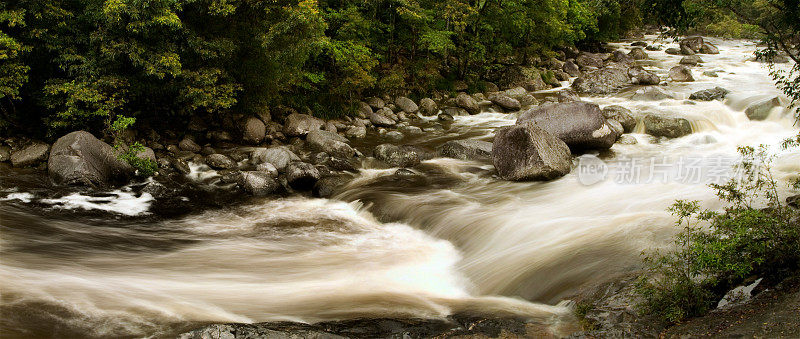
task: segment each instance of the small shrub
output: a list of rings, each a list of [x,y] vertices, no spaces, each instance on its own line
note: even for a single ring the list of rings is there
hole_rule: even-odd
[[[136,118],[121,116],[115,116],[114,121],[109,120],[107,130],[112,136],[114,140],[114,148],[119,159],[124,161],[131,165],[136,170],[136,174],[144,177],[148,177],[154,174],[158,169],[156,162],[151,159],[140,157],[139,154],[145,150],[144,146],[138,142],[128,145],[122,139],[121,134],[136,122]]]
[[[683,229],[675,238],[675,246],[669,251],[644,254],[646,272],[640,279],[636,289],[645,301],[639,307],[645,313],[654,314],[671,323],[678,322],[689,317],[701,315],[711,308],[717,297],[712,291],[718,291],[741,283],[747,278],[754,275],[780,279],[797,269],[800,261],[800,226],[797,222],[798,212],[788,207],[778,196],[778,182],[773,178],[770,166],[772,159],[765,146],[757,147],[743,147],[739,149],[744,160],[736,167],[739,175],[722,185],[711,185],[718,197],[729,205],[721,211],[701,210],[697,201],[677,201],[669,210],[678,218],[675,224]]]

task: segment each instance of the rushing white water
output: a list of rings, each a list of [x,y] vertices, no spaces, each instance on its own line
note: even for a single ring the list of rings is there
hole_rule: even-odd
[[[666,209],[676,199],[696,199],[711,209],[720,205],[703,182],[649,179],[621,182],[609,178],[588,186],[578,181],[578,171],[548,183],[514,183],[496,179],[489,164],[440,158],[427,161],[413,171],[425,173],[417,183],[393,179],[394,169],[368,168],[334,200],[298,198],[254,201],[242,207],[210,211],[174,220],[112,223],[35,219],[4,208],[0,281],[6,328],[40,320],[96,336],[156,335],[170,333],[169,324],[197,322],[250,322],[274,320],[315,321],[370,316],[410,316],[439,317],[460,311],[501,312],[526,315],[559,331],[570,321],[570,309],[559,303],[583,286],[638,267],[640,251],[666,245],[676,229]],[[728,159],[735,157],[737,145],[776,144],[798,132],[787,109],[775,109],[767,121],[749,121],[743,112],[748,103],[779,94],[763,65],[751,61],[754,44],[741,41],[715,41],[723,53],[701,56],[706,63],[694,68],[696,83],[669,83],[665,88],[677,98],[655,101],[632,101],[633,90],[612,96],[583,98],[604,105],[625,105],[639,115],[649,112],[667,112],[690,118],[696,133],[673,140],[659,140],[636,133],[637,145],[616,144],[603,158],[610,161],[626,158],[657,159],[673,173],[685,158]],[[424,142],[432,144],[459,136],[490,138],[495,128],[515,123],[515,114],[486,113],[458,118],[448,132],[430,135]],[[37,200],[30,194],[14,192],[3,200],[103,209],[102,204],[81,196]],[[783,182],[800,172],[800,153],[776,150],[776,177]],[[688,103],[686,99],[692,92],[717,86],[732,90],[726,101]],[[108,203],[106,210],[146,213],[148,195]],[[647,66],[663,76],[681,57],[651,51]],[[217,175],[193,165],[191,176],[203,181]],[[718,72],[718,78],[701,75],[706,69]],[[15,315],[35,309],[38,315]],[[708,172],[710,165],[706,161],[701,169]]]

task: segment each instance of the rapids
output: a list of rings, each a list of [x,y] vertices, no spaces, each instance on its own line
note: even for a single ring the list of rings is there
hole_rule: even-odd
[[[677,199],[695,199],[712,208],[720,206],[706,183],[653,178],[654,167],[645,167],[640,179],[625,183],[610,176],[591,185],[582,184],[579,170],[551,183],[509,183],[492,176],[492,164],[435,157],[414,168],[416,176],[399,178],[391,170],[366,163],[357,177],[332,200],[297,197],[254,199],[233,206],[203,210],[176,218],[152,216],[152,197],[122,189],[97,198],[72,192],[55,197],[5,179],[0,188],[0,311],[0,332],[5,337],[131,337],[170,336],[203,323],[287,320],[307,322],[364,317],[441,317],[460,311],[518,314],[551,326],[556,333],[566,333],[573,319],[566,299],[588,284],[638,269],[641,251],[666,245],[676,230],[666,208]],[[596,156],[610,163],[633,159],[656,160],[668,175],[675,175],[682,161],[700,158],[696,169],[706,176],[736,158],[736,146],[770,144],[777,157],[773,170],[782,183],[800,171],[800,152],[779,150],[778,143],[798,132],[788,108],[776,108],[766,121],[749,121],[743,111],[750,103],[780,94],[762,63],[750,61],[756,46],[749,41],[711,39],[722,50],[720,55],[700,55],[705,62],[694,69],[696,83],[669,83],[666,87],[676,98],[656,101],[632,101],[636,87],[611,96],[582,98],[602,105],[622,105],[636,112],[665,112],[689,118],[695,133],[678,139],[660,140],[635,132],[636,145],[617,143],[610,151],[582,156],[580,160]],[[487,113],[457,118],[449,129],[433,130],[405,141],[432,148],[449,140],[467,138],[491,140],[494,128],[515,123],[515,114]],[[663,77],[682,57],[652,51],[645,66]],[[725,101],[687,103],[690,93],[719,85],[732,91]],[[192,180],[214,180],[216,173],[193,165]],[[703,71],[715,71],[720,77],[703,76]]]

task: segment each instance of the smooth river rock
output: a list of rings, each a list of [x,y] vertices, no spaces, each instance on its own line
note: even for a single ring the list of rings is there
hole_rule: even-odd
[[[523,113],[517,120],[517,125],[530,121],[535,123],[544,130],[560,139],[571,147],[579,149],[606,149],[611,147],[620,135],[608,123],[597,104],[580,101],[575,102],[555,103],[544,104]]]
[[[486,141],[470,139],[466,140],[456,140],[448,141],[439,148],[439,154],[446,157],[464,160],[487,160],[492,158],[492,143]]]
[[[572,165],[570,149],[565,143],[532,122],[525,122],[518,125],[503,127],[496,131],[492,151],[492,160],[499,176],[506,180],[518,181],[535,180],[553,180],[569,173]]]
[[[95,137],[90,133],[83,131],[75,131],[59,138],[52,146],[48,162],[48,171],[51,177],[58,183],[74,185],[101,186],[125,183],[134,171],[130,165],[119,159],[113,147]]]
[[[657,137],[678,138],[692,133],[691,123],[686,119],[681,117],[661,114],[648,114],[643,118],[643,122],[646,133]]]

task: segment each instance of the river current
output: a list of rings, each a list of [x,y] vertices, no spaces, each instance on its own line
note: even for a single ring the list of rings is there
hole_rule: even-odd
[[[418,175],[401,177],[368,161],[355,179],[330,200],[299,197],[247,199],[232,206],[204,209],[175,218],[153,216],[151,195],[134,193],[124,188],[100,197],[71,192],[45,194],[41,183],[24,173],[12,175],[28,179],[18,182],[5,175],[0,186],[0,332],[5,337],[166,337],[205,323],[289,320],[307,322],[365,317],[443,317],[461,311],[518,314],[550,326],[555,333],[566,333],[573,321],[566,299],[584,287],[639,268],[641,251],[666,246],[675,232],[674,219],[665,209],[677,199],[700,200],[705,208],[721,207],[707,183],[725,177],[740,145],[768,144],[777,156],[773,168],[777,179],[784,183],[800,171],[800,152],[780,150],[779,142],[798,133],[786,99],[776,88],[765,65],[751,60],[757,46],[748,41],[712,39],[722,54],[701,56],[705,63],[692,69],[698,81],[661,86],[675,98],[637,101],[636,87],[611,96],[583,97],[602,106],[621,105],[639,115],[652,112],[676,114],[691,120],[694,133],[677,139],[659,140],[642,133],[631,134],[637,144],[618,143],[606,152],[585,155],[576,161],[601,159],[618,167],[588,184],[580,169],[552,182],[507,182],[494,177],[491,163],[434,158],[412,169]],[[496,127],[514,124],[516,115],[487,112],[459,118],[447,129],[435,130],[402,141],[432,148],[449,140],[471,138],[490,140]],[[783,103],[764,121],[750,121],[743,112],[749,104],[777,95]],[[663,77],[682,58],[655,50],[643,65]],[[732,91],[724,101],[688,102],[690,93],[719,86]],[[212,184],[216,179],[213,171],[194,165],[193,180]],[[641,173],[622,170],[636,158]]]

